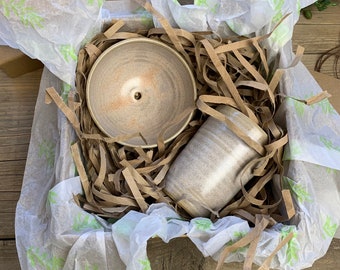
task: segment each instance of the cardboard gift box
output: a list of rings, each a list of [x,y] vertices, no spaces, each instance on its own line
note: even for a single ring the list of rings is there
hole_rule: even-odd
[[[314,71],[311,71],[311,73],[315,79],[319,84],[324,91],[328,91],[331,95],[329,99],[331,103],[334,107],[337,112],[340,113],[340,80],[338,79],[322,73]]]
[[[212,256],[216,259],[226,244],[235,242],[252,230],[245,221],[232,215],[218,220],[214,225],[209,219],[199,218],[188,221],[180,220],[174,212],[161,205],[152,204],[146,213],[131,211],[113,224],[108,224],[95,215],[85,212],[74,203],[74,195],[83,192],[79,178],[74,176],[74,168],[70,151],[70,144],[74,143],[73,131],[66,119],[55,106],[44,104],[45,90],[52,86],[64,93],[70,90],[66,85],[52,74],[45,70],[41,84],[32,135],[22,194],[17,208],[16,231],[18,238],[18,250],[22,265],[29,269],[35,265],[46,266],[53,262],[57,268],[81,269],[105,265],[110,269],[123,269],[127,264],[129,269],[150,269],[150,262],[146,255],[147,240],[157,235],[166,242],[173,238],[187,235],[201,251],[204,256]],[[290,241],[274,258],[272,267],[281,268],[293,266],[306,267],[325,253],[337,228],[338,220],[335,208],[329,207],[328,202],[323,202],[323,194],[338,193],[336,189],[324,190],[328,187],[319,183],[329,171],[327,166],[323,167],[307,159],[315,156],[299,155],[303,149],[310,155],[309,148],[301,149],[297,143],[302,142],[309,146],[310,141],[302,135],[292,142],[290,153],[292,157],[287,172],[286,184],[293,194],[298,211],[295,219],[288,223],[280,224],[263,232],[254,262],[258,264],[265,262],[267,257],[274,253],[279,242],[290,234]],[[314,110],[324,108],[320,106],[308,107],[301,101],[307,96],[300,97],[299,94],[307,95],[306,90],[313,89],[320,92],[319,86],[301,63],[297,67],[288,69],[283,80],[283,89],[288,101],[286,110],[291,130],[300,136],[299,124],[306,124],[313,131],[313,121],[320,123],[319,119],[326,119]],[[333,149],[332,155],[336,156],[336,150],[327,137],[320,137],[318,143],[328,143],[325,147],[318,149],[325,153]],[[231,261],[242,261],[245,256],[245,250],[241,249],[232,254]],[[290,66],[291,47],[287,46],[281,53],[286,59],[284,67]],[[327,180],[333,187],[335,182],[335,174]],[[39,204],[34,199],[37,192],[42,195]],[[309,120],[298,119],[296,111]],[[326,112],[333,111],[327,102]],[[334,171],[340,168],[333,162]],[[335,124],[339,119],[332,115]],[[26,234],[29,226],[30,235]]]
[[[12,78],[34,71],[43,67],[43,65],[40,61],[36,59],[32,59],[20,51],[21,50],[10,48],[12,47],[2,45],[0,48],[0,56],[1,54],[0,63],[0,69],[4,71],[8,76]]]

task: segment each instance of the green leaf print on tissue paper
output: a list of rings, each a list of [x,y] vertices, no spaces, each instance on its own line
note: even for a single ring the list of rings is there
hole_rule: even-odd
[[[59,49],[59,51],[62,55],[66,62],[69,62],[73,60],[73,61],[77,61],[77,56],[75,48],[70,44],[63,44],[65,45],[60,45],[58,49]]]
[[[320,140],[323,145],[329,150],[334,150],[340,152],[340,146],[336,145],[330,140],[323,136],[320,136]]]
[[[40,269],[42,268],[46,270],[57,270],[62,269],[63,265],[64,267],[65,260],[61,258],[53,256],[49,256],[46,252],[42,252],[39,248],[35,248],[31,247],[27,250],[27,256],[29,263],[33,268]],[[37,267],[40,266],[39,268]]]
[[[199,6],[208,7],[210,12],[213,14],[216,14],[218,10],[219,6],[219,4],[217,3],[212,6],[209,5],[207,0],[195,0],[194,3],[195,5]]]
[[[299,117],[303,117],[305,110],[307,107],[314,108],[317,106],[321,107],[323,114],[328,115],[337,114],[336,110],[334,109],[328,99],[325,99],[314,104],[308,105],[305,104],[302,100],[298,100],[293,98],[288,99],[292,102],[293,102],[296,113]],[[312,94],[311,96],[307,97],[305,97],[305,101],[306,100],[313,96]]]
[[[234,231],[234,236],[237,240],[237,241],[244,237],[246,237],[244,236],[248,233],[246,232],[240,231],[236,231],[235,233]]]
[[[336,174],[340,171],[338,170],[327,167],[326,168],[326,173],[329,174],[334,175],[332,174]]]
[[[104,1],[105,0],[96,0],[98,1],[92,0],[87,0],[88,5],[89,5],[93,6],[95,3],[96,1],[99,8],[100,7],[103,5]]]
[[[140,259],[139,262],[142,266],[143,267],[142,270],[151,270],[151,265],[149,259]]]
[[[85,270],[99,270],[99,267],[97,265],[91,266],[87,261],[84,269]]]
[[[273,22],[275,23],[279,22],[282,17],[283,17],[282,8],[284,4],[284,0],[272,0],[275,7],[274,8],[275,12],[275,16],[273,18]]]
[[[296,6],[296,10],[298,14],[300,14],[301,6],[301,1],[299,0],[297,0]]]
[[[285,146],[285,152],[284,150],[283,160],[292,160],[298,156],[303,152],[301,146],[298,142],[292,141],[290,141],[288,145]]]
[[[294,265],[294,264],[298,259],[299,244],[298,244],[296,228],[292,226],[283,226],[281,230],[281,238],[283,239],[287,237],[291,232],[293,232],[293,236],[291,240],[287,243],[287,247],[286,254],[288,263],[290,266]]]
[[[200,6],[206,6],[207,8],[208,5],[207,0],[195,0],[194,3],[195,5]]]
[[[233,234],[235,238],[235,240],[230,240],[232,241],[227,242],[226,246],[230,246],[237,242],[238,241],[243,238],[247,235],[247,232],[239,231],[237,231]],[[241,247],[233,251],[232,253],[244,252],[248,249],[249,245],[245,245],[247,246]]]
[[[298,100],[294,98],[291,97],[287,99],[287,103],[288,102],[293,105],[297,116],[299,117],[303,117],[305,112],[306,107],[307,105],[303,102],[300,100]]]
[[[327,238],[328,237],[332,238],[335,234],[338,228],[338,225],[332,221],[331,217],[329,216],[327,216],[325,220],[322,228],[323,230],[323,238]]]
[[[146,10],[142,7],[139,7],[133,11],[133,14],[136,14],[141,15],[141,21],[144,26],[148,28],[152,27],[153,25],[152,15]]]
[[[322,112],[325,114],[329,115],[333,114],[337,114],[336,110],[335,110],[331,104],[328,99],[325,99],[316,104],[320,104],[318,105],[321,106]]]
[[[7,1],[5,0],[0,1],[4,16],[8,19],[9,19],[11,14],[12,14],[19,18],[22,24],[27,27],[30,26],[34,28],[35,27],[42,28],[44,19],[36,12],[35,12],[33,8],[26,5],[26,0],[16,0],[18,1],[12,0]]]
[[[87,229],[100,229],[101,227],[101,226],[94,217],[86,214],[79,213],[74,219],[74,222],[72,226],[72,229],[77,232],[80,232]]]
[[[291,179],[287,177],[283,177],[284,185],[285,187],[290,189],[300,203],[308,202],[312,202],[311,196],[308,192],[306,188],[307,187],[302,186],[302,185],[295,182]]]
[[[58,196],[56,192],[50,190],[47,197],[47,201],[48,201],[50,205],[58,203],[57,202],[57,200],[56,200]]]
[[[38,150],[38,157],[41,158],[45,158],[47,163],[48,168],[52,168],[54,167],[55,153],[55,144],[50,141],[44,140],[38,145],[39,152]]]
[[[71,85],[68,84],[64,82],[63,83],[61,96],[65,104],[68,104],[68,97],[71,90]]]
[[[206,231],[207,231],[211,228],[212,224],[212,221],[209,219],[198,219],[194,221],[194,225],[197,230]]]

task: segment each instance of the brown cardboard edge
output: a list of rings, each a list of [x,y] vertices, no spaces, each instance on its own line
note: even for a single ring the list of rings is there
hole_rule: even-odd
[[[14,49],[7,46],[0,46],[0,53],[1,57],[0,62],[0,69],[9,77],[14,78],[27,73],[43,68],[43,64],[37,59],[32,59],[23,53],[19,50]]]
[[[318,72],[314,71],[310,71],[314,78],[323,90],[326,91],[332,95],[329,99],[330,102],[338,113],[340,113],[340,80],[328,75]]]

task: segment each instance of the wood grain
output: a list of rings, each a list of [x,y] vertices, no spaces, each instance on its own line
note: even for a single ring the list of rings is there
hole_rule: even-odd
[[[216,268],[217,264],[214,260],[210,257],[205,258],[202,254],[191,241],[189,238],[184,237],[180,238],[174,239],[167,244],[166,244],[159,238],[155,238],[151,239],[148,243],[147,250],[150,261],[152,270],[176,270],[180,269],[191,270],[195,270],[199,269],[206,270],[211,270]],[[228,263],[223,266],[223,270],[231,269],[236,270],[241,270],[243,265],[244,264],[238,263]]]
[[[14,227],[15,221],[14,217],[15,217],[14,213],[8,213],[0,211],[0,240],[13,239],[15,238],[14,231]],[[17,203],[13,201],[13,205]],[[2,207],[1,201],[0,203],[0,207]]]
[[[321,53],[319,54],[304,54],[302,58],[302,63],[310,70],[314,70],[315,68],[315,64],[321,55]],[[330,76],[334,76],[335,72],[334,71],[334,57],[332,57],[326,61],[323,65],[321,69],[321,72]]]
[[[332,27],[325,27],[325,25],[303,25],[298,24],[295,27],[293,38],[293,44],[295,45],[299,44],[305,48],[305,54],[319,54],[323,53],[328,50],[333,48],[339,44],[340,25],[332,25]],[[320,36],[316,36],[315,33],[319,33],[322,35],[322,39]]]
[[[293,48],[295,48],[299,45],[305,47],[305,52],[302,61],[309,70],[314,70],[315,64],[318,58],[325,52],[340,44],[340,1],[338,0],[333,1],[336,6],[329,6],[325,11],[318,11],[315,5],[308,7],[312,12],[312,19],[307,19],[301,15],[297,24],[294,28],[293,40]],[[325,62],[322,68],[322,73],[332,76],[335,74],[333,70],[334,57],[332,57]]]
[[[26,160],[22,159],[22,160],[0,161],[0,196],[6,192],[11,191],[16,191],[20,192],[22,183],[22,179],[23,177]]]
[[[306,19],[303,15],[302,17],[301,15],[299,20],[298,25],[323,25],[327,30],[327,28],[331,28],[340,24],[339,15],[338,15],[340,11],[340,6],[338,5],[333,7],[330,7],[326,10],[321,12],[316,10],[316,8],[313,8],[313,15],[312,19]],[[327,17],[327,20],[325,20],[325,17]]]
[[[329,25],[331,26],[340,24],[339,18],[340,8],[340,0],[332,0],[333,5],[327,6],[329,7],[322,11],[318,11],[317,7],[314,5],[309,5],[311,6],[304,8],[312,11],[312,19],[307,19],[303,16],[300,16],[298,24],[300,25],[309,24],[319,25],[321,24],[325,25]]]
[[[152,270],[166,270],[189,269],[214,270],[218,263],[210,257],[204,258],[203,256],[189,238],[182,237],[184,238],[173,239],[167,244],[158,238],[149,239],[147,251],[150,259]],[[309,270],[333,270],[337,269],[340,262],[340,240],[335,238],[332,242],[328,252],[322,259],[317,260]],[[222,268],[222,270],[226,270],[230,269],[235,270],[239,270],[243,269],[243,263],[225,263]],[[259,266],[253,265],[253,269],[258,269]]]
[[[0,240],[0,265],[1,269],[6,270],[20,270],[20,266],[18,258],[16,249],[15,242],[14,240],[5,240],[7,241]]]
[[[12,202],[16,202],[19,198],[20,193],[18,192],[7,192],[2,194],[1,195],[0,202],[1,208],[1,212],[3,213],[7,213],[11,214],[15,213],[16,205],[17,204]]]
[[[214,270],[216,267],[216,262],[210,257],[206,258],[199,252],[194,244],[190,242],[190,240],[186,238],[175,239],[166,244],[159,239],[155,238],[148,242],[147,252],[151,262],[151,266],[153,270],[176,270],[180,269],[191,270],[189,269],[195,270],[199,269],[204,270]],[[4,241],[0,240],[0,263],[1,269],[12,270],[20,270],[19,262],[17,257],[17,253],[14,240],[8,240]],[[333,240],[329,250],[323,258],[314,263],[313,267],[307,268],[310,270],[335,270],[339,264],[340,244],[340,240]],[[222,269],[226,270],[230,269],[234,270],[239,270],[243,269],[243,263],[226,263]],[[253,269],[258,269],[258,267],[254,265]]]
[[[0,142],[0,239],[14,239],[15,235],[14,230],[15,209],[20,193],[29,143],[36,99],[39,87],[42,69],[26,74],[16,78],[9,78],[4,72],[0,71]],[[7,247],[13,247],[13,245],[5,245],[2,240],[3,247],[0,250],[0,260],[3,250]]]
[[[14,214],[16,205],[20,192],[26,159],[32,121],[41,73],[42,70],[26,74],[14,79],[9,78],[0,70],[0,202],[0,269],[20,270],[14,239]],[[339,44],[340,22],[340,5],[331,8],[319,13],[313,6],[313,20],[306,20],[302,15],[294,30],[293,43],[295,48],[298,44],[306,48],[303,62],[309,69],[313,69],[316,61],[320,54],[334,46]],[[211,258],[204,258],[194,245],[188,238],[173,239],[168,245],[156,238],[149,241],[148,252],[151,261],[152,269],[199,269],[208,270],[215,269],[217,263]],[[338,269],[340,262],[340,240],[334,239],[326,255],[315,263],[310,269],[317,270]],[[333,63],[330,61],[325,63],[321,73],[333,75]],[[238,263],[224,265],[223,269],[242,269],[242,264]],[[192,3],[192,0],[182,0],[181,3]]]

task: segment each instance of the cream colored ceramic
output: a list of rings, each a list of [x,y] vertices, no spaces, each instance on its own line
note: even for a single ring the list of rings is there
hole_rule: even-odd
[[[241,188],[241,184],[247,183],[252,178],[251,169],[245,170],[240,182],[236,180],[238,175],[248,162],[259,156],[257,152],[251,148],[228,129],[227,125],[211,117],[210,116],[186,146],[173,163],[165,179],[165,192],[189,213],[192,217],[205,216],[209,216],[210,212],[207,208],[217,211],[229,202]],[[242,113],[235,109],[229,106],[224,105],[218,107],[218,111],[224,114],[244,132],[251,138],[262,145],[267,142],[267,135],[263,130]]]
[[[88,77],[86,92],[87,103],[92,117],[97,126],[107,135],[113,137],[120,135],[140,133],[145,139],[147,144],[140,137],[136,137],[120,143],[131,146],[152,147],[156,146],[158,133],[171,121],[189,107],[195,106],[196,92],[195,80],[189,67],[180,55],[173,49],[161,42],[142,37],[125,40],[117,43],[102,53],[93,66]],[[164,137],[166,142],[177,136],[187,125],[192,115],[189,115],[178,124],[169,128]]]

